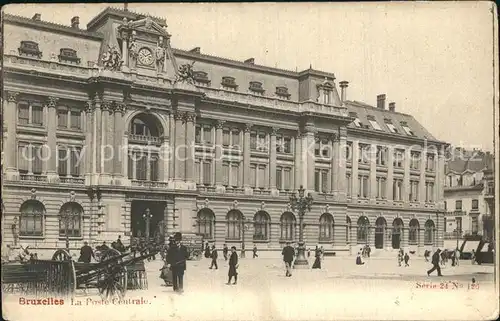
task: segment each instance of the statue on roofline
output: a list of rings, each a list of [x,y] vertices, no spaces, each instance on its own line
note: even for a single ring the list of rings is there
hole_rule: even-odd
[[[180,66],[179,65],[178,72],[176,78],[175,83],[180,82],[185,82],[189,84],[194,84],[194,75],[193,66],[195,62],[194,61],[190,64],[184,64]]]

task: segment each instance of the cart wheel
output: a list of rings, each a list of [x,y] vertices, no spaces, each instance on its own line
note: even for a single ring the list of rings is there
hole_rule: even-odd
[[[71,260],[71,257],[69,253],[64,249],[60,249],[56,251],[52,257],[52,260],[59,261],[67,261]]]
[[[97,286],[100,295],[102,299],[110,300],[114,299],[118,299],[120,300],[124,298],[126,293],[127,287],[127,272],[126,267],[117,264],[108,268],[106,272],[105,277],[99,281]]]
[[[115,249],[109,249],[102,253],[101,254],[100,259],[99,261],[101,262],[106,261],[106,260],[114,257],[122,255],[121,254],[121,253]]]

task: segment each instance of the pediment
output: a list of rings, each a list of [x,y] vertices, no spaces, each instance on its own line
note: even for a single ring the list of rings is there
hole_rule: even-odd
[[[169,38],[170,36],[166,30],[166,26],[163,27],[154,21],[151,17],[147,16],[147,17],[139,20],[126,22],[119,28],[124,28],[130,30],[134,30],[146,33],[153,33],[164,36],[165,38]]]

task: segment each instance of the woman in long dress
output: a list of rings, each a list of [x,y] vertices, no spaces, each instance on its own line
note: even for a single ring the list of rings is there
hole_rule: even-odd
[[[312,267],[314,269],[321,269],[321,250],[316,245],[315,254],[315,259],[314,263]]]
[[[204,256],[207,258],[210,258],[211,257],[211,253],[208,242],[207,242],[205,246],[205,252]]]

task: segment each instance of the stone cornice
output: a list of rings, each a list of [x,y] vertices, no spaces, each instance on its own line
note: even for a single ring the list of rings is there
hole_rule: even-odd
[[[347,127],[348,136],[352,136],[351,132],[352,133],[358,134],[361,136],[367,136],[367,134],[375,138],[380,138],[386,140],[393,139],[391,140],[398,141],[413,144],[417,143],[423,145],[426,140],[428,145],[436,145],[444,147],[448,145],[448,143],[441,141],[437,141],[408,136],[404,136],[396,134],[367,129],[351,128]]]
[[[33,20],[29,18],[10,14],[4,14],[3,17],[5,22],[17,25],[26,26],[38,29],[39,30],[44,30],[56,33],[60,33],[74,36],[87,38],[93,40],[102,41],[104,37],[101,33],[95,32],[74,28],[67,26],[46,21],[41,21]]]

